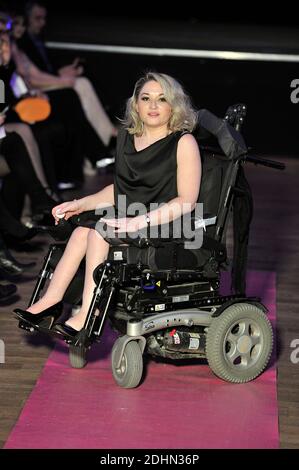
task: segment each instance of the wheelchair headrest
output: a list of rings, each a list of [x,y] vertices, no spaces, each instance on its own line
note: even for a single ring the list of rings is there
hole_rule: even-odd
[[[205,109],[203,109],[198,112],[198,123],[200,127],[201,127],[217,138],[219,145],[224,153],[229,159],[233,160],[247,153],[247,148],[242,135],[227,122],[219,118],[209,111]]]

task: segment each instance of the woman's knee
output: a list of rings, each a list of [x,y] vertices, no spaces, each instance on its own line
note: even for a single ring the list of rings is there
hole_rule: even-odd
[[[72,233],[71,238],[70,240],[78,242],[83,241],[87,241],[89,233],[92,230],[86,227],[77,227]]]
[[[94,229],[90,229],[90,230],[88,234],[88,242],[99,244],[100,243],[106,246],[106,245],[109,246],[108,244],[102,236],[98,231]]]
[[[92,86],[90,80],[84,76],[81,76],[76,78],[77,85],[84,87],[90,87]]]

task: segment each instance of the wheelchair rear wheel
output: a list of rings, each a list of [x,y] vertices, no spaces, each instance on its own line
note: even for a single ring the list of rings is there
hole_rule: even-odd
[[[73,368],[83,368],[87,363],[87,357],[86,359],[87,352],[86,348],[82,346],[78,346],[70,345],[69,348],[69,359],[70,363]]]
[[[268,363],[272,352],[273,344],[273,333],[271,324],[264,312],[256,306],[248,303],[239,303],[229,307],[218,317],[214,319],[207,332],[206,345],[206,355],[209,365],[214,373],[219,377],[227,381],[235,383],[243,383],[248,382],[256,378],[266,367]]]
[[[118,385],[124,388],[133,388],[138,386],[140,382],[142,377],[143,367],[143,359],[141,351],[139,346],[136,341],[131,341],[126,344],[121,360],[120,367],[117,367],[116,360],[117,353],[120,347],[121,347],[121,343],[117,340],[114,345],[112,351],[112,358],[111,356],[113,377]]]

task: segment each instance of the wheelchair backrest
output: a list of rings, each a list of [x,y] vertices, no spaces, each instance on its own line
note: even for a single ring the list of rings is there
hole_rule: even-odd
[[[214,239],[217,231],[219,216],[221,210],[221,201],[223,201],[227,192],[229,185],[229,176],[232,171],[232,162],[227,160],[226,158],[218,153],[213,152],[204,148],[201,148],[202,168],[202,175],[200,191],[198,202],[203,203],[203,209],[204,219],[216,216],[217,218],[216,224],[207,227],[207,234]]]
[[[207,226],[206,235],[220,242],[224,242],[225,233],[228,222],[229,215],[234,199],[234,186],[236,182],[241,163],[242,157],[248,152],[244,141],[240,133],[226,120],[222,120],[206,110],[199,111],[199,124],[204,131],[206,137],[216,139],[216,146],[212,147],[203,145],[199,136],[199,142],[202,160],[202,176],[200,192],[198,202],[203,203],[203,208],[204,218],[217,217],[216,224],[208,227]]]

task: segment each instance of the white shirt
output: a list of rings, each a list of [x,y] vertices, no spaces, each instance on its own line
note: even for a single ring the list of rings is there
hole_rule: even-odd
[[[0,125],[0,140],[6,137],[6,134],[5,129],[3,124],[1,127]]]

